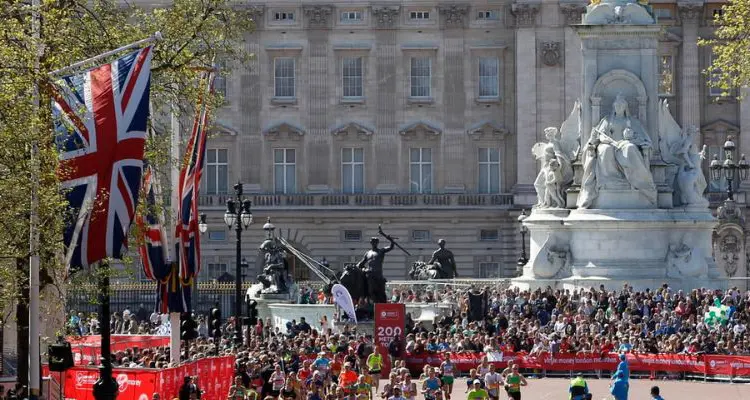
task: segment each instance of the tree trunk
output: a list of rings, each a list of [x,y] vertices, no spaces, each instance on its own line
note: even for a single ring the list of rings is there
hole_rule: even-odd
[[[18,280],[20,289],[17,300],[16,313],[17,325],[17,355],[18,359],[17,372],[17,377],[20,384],[28,387],[29,365],[29,310],[28,306],[29,300],[29,284],[28,259],[17,258],[17,266]]]

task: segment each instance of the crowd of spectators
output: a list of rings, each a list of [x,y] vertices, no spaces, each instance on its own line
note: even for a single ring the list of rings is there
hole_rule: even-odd
[[[404,287],[392,289],[390,300],[394,302],[426,302],[451,304],[450,312],[431,321],[415,321],[407,314],[406,343],[392,343],[388,351],[397,363],[395,382],[403,382],[410,374],[401,363],[406,353],[516,352],[539,353],[618,352],[750,355],[750,336],[745,334],[750,320],[750,292],[743,293],[736,288],[724,291],[701,288],[688,291],[674,290],[665,284],[657,288],[638,291],[627,285],[617,290],[607,290],[603,287],[580,290],[547,290],[523,291],[515,288],[497,287],[477,288],[474,292],[486,292],[486,309],[474,313],[466,288],[449,287],[421,289]],[[379,391],[377,380],[371,381],[366,359],[373,349],[372,338],[356,331],[356,326],[348,325],[335,332],[322,321],[292,321],[283,329],[272,327],[270,320],[260,320],[256,326],[244,328],[244,345],[236,347],[232,345],[233,319],[225,324],[223,337],[218,344],[208,337],[204,319],[198,316],[200,337],[181,353],[183,361],[215,355],[232,354],[237,358],[237,381],[234,386],[237,399],[265,399],[266,394],[276,396],[283,392],[283,399],[340,399],[349,393],[332,378],[348,368],[357,375],[355,383],[372,385],[374,397],[388,398],[394,394]],[[172,365],[167,348],[134,349],[112,355],[116,366],[158,368]],[[151,314],[145,322],[138,319],[138,314],[125,310],[120,315],[120,325],[114,315],[113,332],[130,326],[127,321],[134,320],[139,332],[158,330],[163,320]],[[730,308],[726,323],[708,324],[703,316],[717,301]],[[311,291],[307,301],[329,301]],[[198,389],[201,383],[190,381]]]

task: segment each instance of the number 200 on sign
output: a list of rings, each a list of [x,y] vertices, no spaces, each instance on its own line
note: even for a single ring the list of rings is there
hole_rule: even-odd
[[[381,336],[398,336],[402,333],[402,329],[399,327],[378,327],[378,335]]]

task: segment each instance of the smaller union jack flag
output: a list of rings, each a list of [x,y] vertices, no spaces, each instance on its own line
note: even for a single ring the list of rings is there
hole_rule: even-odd
[[[71,212],[64,233],[64,241],[67,249],[66,260],[71,268],[87,267],[108,257],[119,259],[127,248],[127,233],[134,215],[140,189],[149,105],[152,47],[150,46],[124,56],[109,64],[102,65],[78,74],[63,77],[51,87],[53,118],[59,154],[58,174]]]
[[[178,245],[178,257],[180,264],[180,278],[187,282],[199,274],[201,262],[200,251],[200,235],[198,229],[199,220],[198,207],[198,200],[200,184],[205,160],[207,132],[206,127],[208,120],[208,107],[205,100],[213,91],[214,72],[204,72],[202,76],[202,82],[205,82],[205,91],[200,98],[191,136],[188,142],[184,159],[184,163],[179,174],[177,222],[175,229],[175,234]]]
[[[143,242],[139,248],[144,274],[150,280],[161,280],[165,278],[169,272],[170,267],[167,261],[167,247],[166,236],[162,222],[161,214],[156,208],[157,189],[158,187],[153,169],[150,165],[146,165],[144,175],[143,184],[143,191],[146,197],[145,204],[146,208],[142,214],[138,214],[136,218],[136,223],[143,238]]]

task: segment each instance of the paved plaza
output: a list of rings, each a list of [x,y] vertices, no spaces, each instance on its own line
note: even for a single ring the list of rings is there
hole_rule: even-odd
[[[634,379],[630,381],[629,400],[649,400],[649,390],[654,385],[658,385],[665,400],[678,400],[687,399],[694,400],[723,399],[727,400],[736,399],[750,399],[750,384],[710,383],[691,381],[661,381],[639,380]],[[544,400],[551,399],[559,400],[568,398],[567,393],[569,380],[560,378],[546,378],[542,379],[528,379],[529,385],[522,390],[522,399]],[[587,382],[593,395],[593,400],[609,399],[613,398],[609,394],[609,379],[588,379]],[[465,400],[463,381],[458,380],[453,392],[452,400]]]

